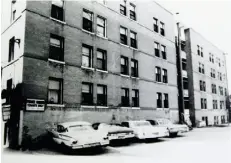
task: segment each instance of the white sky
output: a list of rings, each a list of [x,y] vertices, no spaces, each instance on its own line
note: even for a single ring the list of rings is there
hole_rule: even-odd
[[[187,27],[191,27],[192,28],[203,36],[223,51],[228,54],[226,62],[227,66],[227,71],[229,88],[229,92],[231,92],[231,0],[202,0],[198,1],[194,0],[157,0],[158,3],[174,14],[178,11],[180,13],[179,18],[183,25]]]

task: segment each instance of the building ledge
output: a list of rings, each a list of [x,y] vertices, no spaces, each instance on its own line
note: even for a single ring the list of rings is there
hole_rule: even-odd
[[[121,45],[125,47],[129,48],[129,46],[121,43],[118,43]]]
[[[109,40],[107,39],[109,38],[101,36],[97,34],[96,35],[96,36],[105,40]]]
[[[106,106],[96,106],[96,108],[105,108],[106,109],[110,107]]]
[[[65,107],[65,105],[63,104],[47,104],[48,107]]]
[[[64,24],[65,26],[66,22],[60,20],[50,17],[50,19],[61,24]]]
[[[87,31],[87,30],[82,29],[82,31],[91,35],[95,35],[95,33]]]
[[[53,62],[60,64],[66,65],[65,64],[65,62],[64,61],[60,61],[48,58],[48,61]]]
[[[131,76],[132,80],[133,79],[139,80],[140,78],[139,77],[135,77]]]
[[[81,68],[87,70],[94,71],[94,68],[89,67],[81,66]]]
[[[108,71],[97,69],[96,70],[96,71],[104,73],[108,73]]]
[[[120,74],[120,76],[128,78],[130,78],[130,76],[128,75]]]
[[[96,107],[92,105],[82,105],[79,107],[84,108],[92,108],[92,109]]]

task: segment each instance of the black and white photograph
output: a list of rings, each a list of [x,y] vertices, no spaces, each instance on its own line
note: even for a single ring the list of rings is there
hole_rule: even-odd
[[[33,162],[38,163],[83,163],[87,162],[102,163],[217,163],[231,162],[231,27],[231,0],[57,0],[1,0],[1,112],[1,163]]]

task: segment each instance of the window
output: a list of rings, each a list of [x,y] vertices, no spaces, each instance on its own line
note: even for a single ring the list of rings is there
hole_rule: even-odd
[[[15,41],[15,37],[12,37],[9,41],[9,49],[8,62],[12,61],[13,59],[14,61],[14,47]]]
[[[103,18],[99,16],[97,16],[97,35],[104,37],[106,37],[106,19]]]
[[[225,121],[225,116],[223,116],[225,115],[221,116],[221,123],[224,124],[226,120]]]
[[[182,58],[182,70],[187,70],[187,64],[186,61],[187,63],[186,59]]]
[[[188,89],[188,79],[183,77],[183,89]]]
[[[221,67],[221,62],[219,58],[217,58],[217,62],[219,67]]]
[[[200,91],[206,91],[206,85],[205,81],[200,80]]]
[[[228,95],[227,90],[228,89],[224,88],[225,96],[227,96]]]
[[[123,0],[122,4],[120,4],[120,12],[121,14],[126,16],[126,0]]]
[[[120,27],[120,42],[123,44],[127,45],[127,29],[123,27]]]
[[[63,11],[64,1],[62,0],[53,0],[52,2],[51,13],[51,17],[61,21],[65,20],[64,19],[64,9]]]
[[[201,57],[203,57],[203,48],[201,46]]]
[[[222,75],[219,71],[218,73],[218,78],[221,82],[222,80]]]
[[[205,98],[201,98],[201,109],[207,109],[207,100]]]
[[[164,59],[166,59],[166,47],[163,45],[161,45],[161,51],[163,60]]]
[[[128,58],[124,56],[121,56],[121,74],[126,75],[128,75],[129,74],[128,69]]]
[[[200,51],[200,47],[201,46],[197,45],[197,53],[200,57],[201,52]]]
[[[161,82],[161,68],[156,66],[155,71],[156,69],[156,80],[157,82]]]
[[[212,89],[212,93],[215,94],[217,93],[216,89],[216,85],[214,84],[211,85]]]
[[[163,77],[163,83],[168,83],[168,79],[167,70],[166,69],[162,69]]]
[[[162,108],[162,94],[159,92],[157,92],[157,108]]]
[[[7,89],[6,87],[7,93],[6,100],[6,104],[10,104],[10,96],[11,98],[10,94],[12,89],[13,84],[13,80],[12,79],[8,79],[10,80],[7,80]]]
[[[130,39],[131,47],[136,48],[137,48],[137,33],[136,33],[132,31],[130,31]]]
[[[164,108],[169,108],[168,95],[169,94],[164,94]]]
[[[214,116],[214,125],[218,125],[219,121],[219,120],[218,116]]]
[[[87,31],[92,32],[93,32],[93,13],[84,9],[83,12],[83,23],[82,21],[83,25],[82,28]]]
[[[224,95],[223,88],[224,87],[219,86],[220,94],[220,95]]]
[[[93,84],[91,83],[87,83],[83,82],[82,85],[82,100],[81,104],[86,105],[92,105],[93,103]]]
[[[14,21],[16,17],[16,9],[15,5],[16,1],[12,1],[11,8],[12,14],[11,12],[12,16],[11,14],[11,20]]]
[[[93,63],[92,58],[93,58],[92,55],[92,47],[87,45],[84,45],[83,43],[82,48],[82,66],[86,67],[90,67],[91,69],[92,65],[92,61]],[[98,57],[97,60],[98,62]]]
[[[211,71],[210,75],[213,79],[214,78],[216,77],[215,73],[215,69],[212,69],[211,67]]]
[[[220,109],[224,109],[225,104],[224,101],[220,101]]]
[[[184,103],[185,109],[190,109],[189,97],[184,97]]]
[[[153,28],[154,26],[154,31],[158,33],[158,27],[159,29],[158,24],[158,19],[154,18],[153,17],[154,21],[154,25]]]
[[[138,61],[134,59],[131,59],[131,76],[134,77],[138,77]]]
[[[49,77],[48,92],[48,103],[53,104],[61,104],[62,102],[62,79],[50,78]]]
[[[165,26],[163,22],[160,22],[160,34],[163,36],[165,36],[165,27],[163,26]]]
[[[213,109],[218,109],[218,107],[217,100],[213,100]]]
[[[49,58],[52,59],[59,61],[64,61],[64,38],[61,37],[56,35],[51,34],[50,37],[50,49]]]
[[[203,64],[199,62],[199,72],[203,74],[205,74],[204,68],[204,64]]]
[[[121,105],[124,106],[129,106],[129,89],[127,88],[123,88],[121,89],[122,93],[121,100]]]
[[[160,57],[159,50],[159,43],[155,42],[154,44],[155,48],[154,46],[155,50],[155,56]]]
[[[139,90],[133,89],[132,92],[132,107],[139,107]]]
[[[107,104],[107,86],[103,85],[97,85],[97,105],[102,106],[106,106]]]
[[[106,51],[99,49],[97,49],[97,69],[106,71],[107,69],[107,58]]]
[[[135,9],[135,5],[130,3],[130,19],[135,20],[136,20],[136,14]]]

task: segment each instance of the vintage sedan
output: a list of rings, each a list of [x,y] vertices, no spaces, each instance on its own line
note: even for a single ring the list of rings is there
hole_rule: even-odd
[[[160,126],[167,127],[170,136],[173,137],[177,136],[178,133],[182,133],[190,131],[189,130],[188,126],[184,124],[174,124],[168,119],[163,118],[159,118],[159,119],[150,120],[146,120],[148,121],[154,126]]]
[[[133,130],[127,127],[121,126],[118,124],[113,124],[99,123],[95,123],[91,126],[96,130],[105,132],[109,133],[107,135],[109,139],[110,140],[114,140],[129,139],[134,138],[135,135],[134,134]]]
[[[47,131],[51,134],[51,135],[54,142],[62,146],[62,148],[68,149],[78,149],[96,147],[103,147],[108,145],[109,143],[108,137],[107,137],[106,133],[97,131],[93,129],[90,123],[82,121],[78,121],[74,122],[71,122],[59,123],[56,128],[51,129]]]
[[[150,124],[150,122],[143,120],[141,121],[130,121],[122,122],[121,125],[133,129],[136,138],[141,139],[160,138],[161,137],[169,136],[169,133],[166,127],[155,127]]]

